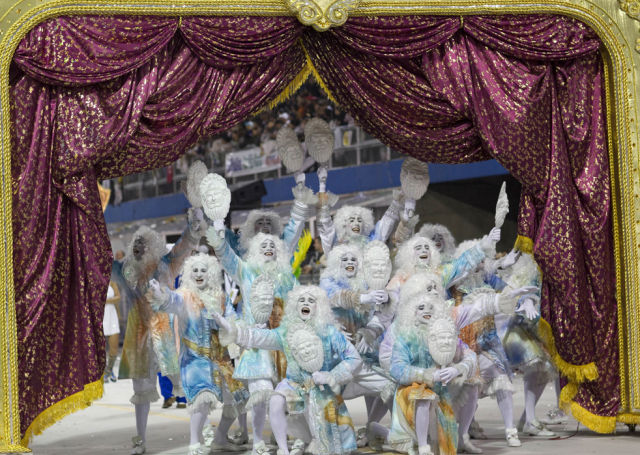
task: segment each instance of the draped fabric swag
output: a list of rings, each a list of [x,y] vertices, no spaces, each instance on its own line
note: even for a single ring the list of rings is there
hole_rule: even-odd
[[[549,338],[557,363],[571,386],[566,396],[576,417],[597,431],[612,431],[619,403],[619,389],[615,289],[610,212],[609,170],[603,99],[603,71],[598,37],[581,23],[559,16],[422,17],[351,18],[344,26],[320,34],[287,17],[200,17],[178,18],[81,16],[56,18],[38,25],[25,37],[15,52],[11,83],[13,139],[12,154],[14,255],[14,274],[18,327],[21,430],[26,439],[53,423],[46,415],[60,402],[100,379],[104,363],[102,316],[112,257],[95,181],[169,165],[201,137],[226,130],[293,89],[311,65],[333,97],[367,130],[398,151],[432,162],[461,163],[495,158],[523,184],[519,221],[519,235],[531,239],[532,249],[544,275],[542,312],[553,336]]]

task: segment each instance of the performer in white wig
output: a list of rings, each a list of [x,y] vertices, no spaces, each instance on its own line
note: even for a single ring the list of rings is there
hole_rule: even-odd
[[[441,224],[435,224],[425,223],[418,232],[419,235],[426,237],[433,241],[439,253],[440,253],[441,261],[445,263],[453,260],[456,249],[455,239],[448,228]]]
[[[221,267],[215,257],[203,254],[197,254],[188,258],[185,262],[178,291],[170,291],[166,286],[162,286],[155,280],[150,281],[147,296],[154,310],[178,315],[180,339],[180,368],[182,381],[191,414],[189,455],[203,455],[210,452],[204,445],[202,431],[210,411],[214,409],[217,403],[224,403],[222,415],[212,445],[212,449],[231,451],[244,449],[227,441],[227,433],[235,417],[244,412],[244,404],[248,397],[248,393],[242,383],[232,378],[233,368],[227,349],[220,346],[217,323],[212,319],[212,313],[224,313],[229,317],[235,315],[231,306],[225,306],[225,298],[222,283]]]
[[[156,387],[157,373],[160,369],[159,362],[164,364],[166,371],[171,372],[173,361],[177,370],[177,356],[174,337],[170,327],[167,315],[154,315],[145,296],[149,280],[154,278],[171,288],[184,262],[203,234],[205,225],[197,208],[190,211],[188,217],[188,227],[168,254],[165,243],[159,234],[144,225],[136,231],[127,249],[127,253],[122,263],[114,261],[112,271],[112,278],[119,288],[127,309],[127,324],[119,373],[119,379],[132,379],[134,391],[131,401],[135,408],[137,434],[133,439],[132,455],[145,453],[146,429],[151,402],[159,398]]]
[[[290,452],[287,445],[287,432],[294,432],[290,425],[303,416],[306,426],[297,426],[299,431],[307,428],[307,434],[301,438],[311,441],[306,451],[313,454],[348,454],[356,449],[355,436],[351,419],[340,395],[340,388],[351,380],[353,373],[361,363],[361,359],[353,346],[335,325],[325,291],[315,286],[298,286],[289,293],[285,310],[285,318],[279,327],[273,330],[242,327],[219,317],[219,324],[229,332],[229,341],[248,348],[257,348],[284,351],[287,361],[286,378],[277,387],[270,401],[270,422],[279,448],[278,455],[301,455],[306,450],[303,440],[297,440]],[[287,412],[290,420],[288,428]]]
[[[486,317],[497,313],[512,314],[519,296],[530,293],[532,288],[527,286],[509,291],[501,294],[493,293],[487,293],[465,297],[465,305],[454,307],[453,301],[445,301],[445,293],[440,276],[436,273],[428,272],[418,272],[409,278],[403,286],[400,295],[400,307],[397,313],[396,319],[385,333],[384,339],[380,346],[379,353],[380,365],[387,371],[390,367],[391,354],[397,332],[397,328],[402,326],[401,318],[406,316],[402,308],[403,302],[408,302],[416,298],[427,298],[429,303],[425,307],[423,317],[427,319],[437,312],[447,311],[449,316],[454,320],[458,331],[469,325]],[[470,442],[467,432],[477,405],[479,378],[474,377],[461,388],[455,391],[454,398],[454,405],[459,424],[459,449],[471,453],[481,453],[481,450],[473,446]]]
[[[483,395],[495,397],[503,418],[507,443],[511,447],[517,447],[521,445],[513,418],[513,386],[511,380],[512,373],[503,346],[497,334],[494,317],[488,316],[461,330],[461,337],[478,355],[478,361],[480,373],[484,382]],[[493,273],[487,273],[485,269],[492,270],[490,264],[485,267],[484,261],[474,269],[466,273],[464,277],[456,282],[453,294],[456,298],[456,305],[464,304],[461,298],[465,296],[479,296],[483,294],[492,295],[505,289],[507,284]],[[477,240],[462,242],[455,253],[477,246]],[[489,256],[489,262],[493,262],[493,256]]]
[[[391,429],[387,439],[390,444],[400,450],[415,453],[414,445],[418,445],[418,454],[423,455],[433,455],[428,439],[430,424],[430,414],[433,408],[437,430],[432,432],[431,443],[437,446],[441,455],[452,455],[457,452],[458,434],[457,425],[447,384],[453,381],[463,382],[473,374],[475,365],[475,355],[458,340],[456,324],[446,313],[434,314],[431,308],[442,305],[435,296],[418,295],[401,304],[390,366],[390,374],[398,383],[393,408]]]
[[[382,393],[393,387],[390,381],[373,370],[370,366],[377,365],[377,340],[383,330],[380,324],[372,320],[384,303],[388,301],[388,294],[384,288],[389,279],[390,269],[389,249],[381,241],[373,241],[365,246],[365,254],[369,268],[366,274],[360,248],[354,244],[339,244],[328,254],[327,267],[321,276],[320,287],[326,291],[329,297],[333,312],[338,322],[355,342],[358,351],[365,360],[343,392],[343,398],[347,400],[365,396],[369,420],[380,421],[387,409],[382,402],[375,403]],[[362,431],[358,435],[358,446],[366,445],[366,432]],[[376,285],[370,291],[368,281]],[[378,268],[382,265],[382,275]]]
[[[540,318],[539,301],[541,278],[540,272],[532,256],[525,253],[520,256],[514,266],[502,272],[502,277],[511,287],[524,286],[535,286],[535,291],[530,294],[522,296],[519,300],[516,314],[507,319],[506,331],[501,340],[511,368],[523,374],[525,410],[518,424],[518,429],[529,435],[538,436],[554,436],[554,433],[547,429],[535,417],[535,407],[547,383],[554,380],[557,374],[550,357],[538,335],[537,327]]]

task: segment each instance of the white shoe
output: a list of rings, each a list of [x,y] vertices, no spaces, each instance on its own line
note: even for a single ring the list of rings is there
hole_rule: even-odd
[[[358,448],[362,448],[367,446],[369,441],[366,428],[361,428],[357,430],[356,439],[356,443]]]
[[[132,438],[132,444],[131,455],[140,455],[145,453],[146,452],[146,448],[144,442],[140,436],[136,436]]]
[[[551,425],[562,424],[566,423],[568,419],[566,415],[560,408],[555,408],[548,411],[547,416],[540,419],[540,422],[546,425]]]
[[[505,430],[505,433],[508,447],[520,447],[521,443],[518,437],[518,432],[516,428],[509,428]]]
[[[303,455],[305,451],[306,444],[300,439],[296,439],[293,444],[290,451],[290,455]]]
[[[484,440],[488,439],[483,430],[479,425],[475,419],[473,419],[469,429],[468,433],[471,439]]]
[[[433,452],[432,452],[429,444],[426,444],[426,445],[418,447],[418,455],[434,455]]]
[[[550,437],[555,436],[555,433],[549,430],[542,424],[536,420],[530,422],[526,422],[523,427],[523,433],[533,436],[541,436]]]
[[[203,445],[199,443],[195,443],[197,444],[189,445],[189,450],[188,455],[204,455],[208,453],[208,449]]]
[[[270,453],[269,450],[264,441],[259,441],[253,445],[252,451],[252,455],[267,455]]]
[[[249,442],[249,438],[247,433],[243,433],[242,431],[235,431],[231,436],[227,438],[230,443],[237,445],[244,445],[248,443]]]
[[[475,446],[471,443],[469,435],[465,434],[462,438],[462,440],[458,442],[458,448],[457,452],[462,453],[479,454],[483,453],[482,449]]]

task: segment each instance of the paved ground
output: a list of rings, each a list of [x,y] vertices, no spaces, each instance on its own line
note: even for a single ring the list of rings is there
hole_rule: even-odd
[[[131,381],[120,381],[116,383],[106,384],[104,398],[87,409],[72,415],[48,429],[41,435],[35,437],[31,445],[34,455],[47,455],[89,454],[93,455],[128,454],[135,426],[133,407],[128,401],[132,391]],[[520,436],[523,443],[521,448],[509,449],[505,444],[501,418],[494,400],[482,399],[476,416],[490,439],[477,443],[488,454],[502,454],[513,453],[519,455],[561,454],[640,455],[640,433],[630,434],[626,426],[620,425],[617,435],[600,436],[589,431],[572,419],[567,424],[553,427],[559,433],[556,439],[546,439]],[[148,427],[147,453],[157,455],[182,455],[187,453],[189,424],[189,416],[186,410],[176,409],[162,409],[160,401],[152,404]],[[365,423],[364,400],[354,400],[347,403],[353,419],[358,427]],[[538,408],[538,416],[542,416],[552,406],[554,399],[553,388],[547,387]],[[523,408],[522,382],[516,379],[517,391],[514,395],[515,415],[519,416]],[[220,410],[211,415],[212,424],[218,421]],[[388,415],[383,422],[388,424]]]

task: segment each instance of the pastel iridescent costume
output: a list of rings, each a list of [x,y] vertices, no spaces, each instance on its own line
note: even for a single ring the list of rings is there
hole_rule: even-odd
[[[287,329],[286,324],[272,330],[238,327],[237,344],[245,347],[283,351],[287,361],[286,377],[276,388],[275,392],[284,396],[290,415],[304,415],[312,436],[317,445],[315,453],[331,455],[336,454],[347,454],[356,450],[355,434],[352,421],[342,397],[333,393],[328,386],[319,387],[315,385],[311,374],[300,367],[292,354],[287,342]],[[360,365],[361,359],[354,347],[339,330],[328,323],[316,331],[322,342],[324,354],[324,362],[320,371],[330,371],[338,384],[343,385],[350,381],[353,373]]]
[[[154,303],[154,310],[176,315],[179,321],[180,345],[180,368],[182,383],[188,402],[198,408],[199,396],[204,392],[211,392],[219,402],[223,403],[223,387],[227,388],[234,402],[224,404],[234,408],[233,414],[237,415],[242,409],[248,397],[248,393],[243,384],[232,378],[233,368],[227,349],[221,346],[218,336],[218,327],[216,323],[211,317],[198,293],[181,286],[177,291],[168,292],[164,301]],[[220,304],[227,317],[234,316],[233,309],[224,304],[224,295],[219,293]],[[230,411],[225,412],[230,416]]]
[[[404,330],[396,337],[391,360],[390,373],[398,384],[393,407],[391,429],[387,440],[396,450],[407,451],[417,440],[415,422],[415,411],[416,401],[423,400],[431,401],[435,406],[437,437],[430,440],[433,445],[438,444],[440,455],[452,455],[457,453],[458,428],[447,386],[429,379],[437,367],[430,354],[426,343],[416,334],[411,334]],[[475,370],[475,356],[466,349],[464,344],[459,340],[453,366],[460,371],[463,381]]]

